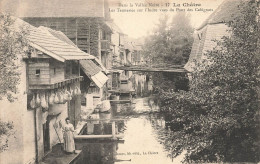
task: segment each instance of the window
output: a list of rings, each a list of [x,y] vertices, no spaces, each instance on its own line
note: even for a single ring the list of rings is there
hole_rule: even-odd
[[[107,40],[106,32],[107,31],[103,30],[101,32],[101,39],[103,40]]]
[[[55,76],[56,72],[56,68],[53,68],[53,73]]]
[[[36,69],[36,74],[34,75],[39,76],[40,76],[40,69]]]
[[[72,67],[72,74],[74,75],[78,75],[78,71],[79,67],[78,69],[77,65],[73,64]]]

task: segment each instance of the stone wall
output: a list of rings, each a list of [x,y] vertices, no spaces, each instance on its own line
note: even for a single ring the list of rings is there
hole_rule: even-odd
[[[20,63],[19,61],[21,74],[20,77],[21,81],[18,87],[20,92],[16,95],[18,99],[11,103],[5,99],[0,101],[0,117],[2,121],[10,121],[14,124],[13,134],[8,139],[8,147],[6,151],[0,153],[0,163],[6,163],[17,164],[34,162],[36,153],[35,145],[34,116],[34,111],[30,110],[27,110],[27,101],[26,70],[26,66],[22,59]]]

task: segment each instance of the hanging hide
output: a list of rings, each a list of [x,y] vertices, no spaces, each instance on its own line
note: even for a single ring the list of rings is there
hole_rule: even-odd
[[[49,97],[49,104],[53,104],[54,102],[54,97],[55,97],[54,93],[51,93]]]
[[[37,93],[36,100],[36,105],[39,106],[41,102],[39,93]]]
[[[68,91],[67,90],[68,94],[68,99],[69,101],[72,100],[72,94],[70,90],[70,92]]]
[[[43,93],[41,97],[41,107],[45,109],[47,108],[47,105],[45,97],[45,93]]]
[[[56,92],[54,100],[54,104],[55,102],[56,104],[60,102],[59,101],[58,93]]]
[[[65,90],[64,93],[64,101],[68,101],[69,99],[68,91]]]
[[[59,97],[60,99],[59,98],[59,103],[64,103],[64,97],[62,91],[59,92]]]
[[[33,110],[36,106],[35,94],[33,94],[33,97],[31,101],[30,100],[30,105]]]

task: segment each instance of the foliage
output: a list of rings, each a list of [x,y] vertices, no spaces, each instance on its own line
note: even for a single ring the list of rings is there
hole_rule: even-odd
[[[170,116],[171,128],[174,131],[168,139],[169,140],[173,156],[176,156],[183,151],[187,151],[186,156],[186,162],[258,162],[260,157],[259,126],[259,92],[259,64],[259,46],[256,45],[259,43],[259,29],[256,17],[258,14],[258,8],[255,1],[251,0],[240,5],[241,15],[235,19],[229,25],[231,29],[231,37],[224,37],[222,42],[219,42],[217,47],[206,54],[207,59],[200,63],[196,63],[195,70],[191,75],[190,89],[188,92],[182,91],[174,93],[165,92],[161,95],[163,100],[161,104],[164,111]]]
[[[12,136],[13,123],[11,122],[4,122],[0,120],[0,153],[4,151],[8,146],[8,138],[11,134]]]
[[[154,28],[154,33],[146,38],[144,48],[144,55],[147,60],[153,65],[161,65],[166,66],[167,64],[172,65],[181,65],[187,62],[190,54],[193,40],[192,33],[193,33],[193,29],[190,24],[190,20],[189,15],[183,12],[178,12],[172,19],[169,24],[169,16],[165,15],[159,19],[159,23],[155,29]],[[172,90],[176,91],[180,89],[183,90],[187,90],[187,81],[188,81],[186,76],[180,73],[151,73],[153,79],[153,83],[154,87],[160,90]],[[181,85],[176,83],[180,82],[181,81]]]
[[[186,73],[177,73],[159,72],[154,72],[156,73],[151,73],[153,78],[152,77],[153,83],[153,87],[160,92],[167,91],[165,92],[169,91],[174,92],[172,91],[186,90],[187,92],[189,83]]]
[[[19,84],[20,80],[19,75],[18,54],[23,54],[25,49],[24,48],[28,44],[26,43],[25,34],[26,32],[22,30],[14,30],[14,19],[12,18],[8,15],[0,15],[0,35],[1,39],[0,43],[0,100],[4,98],[2,97],[6,97],[9,101],[13,102],[15,98],[14,93],[15,95],[18,91],[17,85]]]
[[[16,99],[15,94],[19,92],[17,87],[20,82],[19,60],[21,59],[21,55],[25,53],[28,49],[26,38],[27,31],[24,27],[20,27],[15,25],[15,19],[9,15],[1,14],[0,17],[0,100],[6,97],[11,103]],[[4,122],[0,119],[0,152],[5,151],[8,146],[8,140],[9,136],[13,134],[12,130],[14,125],[10,122]]]
[[[157,26],[154,30],[153,34],[147,37],[145,41],[144,50],[144,54],[149,61],[153,64],[157,64],[161,62],[165,63],[176,64],[183,64],[187,62],[190,53],[193,40],[192,34],[193,30],[191,26],[189,17],[186,13],[180,12],[175,15],[170,23],[168,23],[170,18],[166,15],[160,18]]]

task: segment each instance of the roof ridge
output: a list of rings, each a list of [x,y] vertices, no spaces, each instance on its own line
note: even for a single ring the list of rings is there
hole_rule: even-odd
[[[54,39],[58,40],[63,43],[67,44],[70,48],[77,48],[75,49],[82,51],[80,52],[84,52],[79,49],[79,48],[72,45],[64,41],[59,38],[58,38],[52,34],[49,30],[53,31],[54,32],[59,32],[57,31],[49,28],[47,27],[41,26],[37,28],[39,29],[47,34],[53,38],[51,39]]]
[[[244,1],[249,1],[247,0],[223,0],[222,2],[212,14],[207,17],[196,30],[199,30],[203,28],[207,25],[210,24],[214,24],[227,22],[232,20],[233,18],[234,20],[234,15],[237,15],[239,10],[238,9],[238,4]]]

